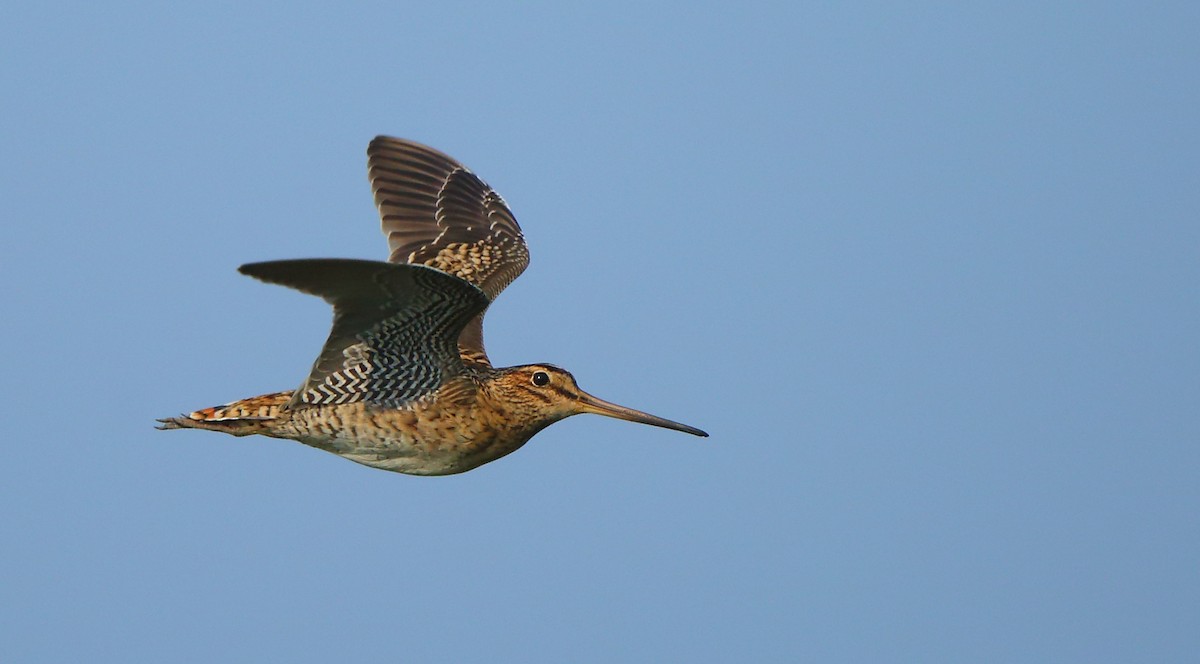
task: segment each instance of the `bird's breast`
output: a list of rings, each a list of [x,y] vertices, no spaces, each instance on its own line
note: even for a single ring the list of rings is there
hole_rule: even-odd
[[[535,432],[512,427],[488,409],[456,404],[452,408],[439,406],[437,402],[417,403],[405,408],[389,408],[359,402],[306,408],[295,411],[287,423],[274,433],[277,437],[290,438],[369,466],[413,475],[444,475],[464,472],[511,453],[523,445]]]

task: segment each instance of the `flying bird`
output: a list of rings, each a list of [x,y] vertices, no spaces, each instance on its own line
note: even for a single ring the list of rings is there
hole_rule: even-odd
[[[569,372],[548,363],[494,369],[485,351],[481,327],[486,310],[501,291],[524,271],[530,258],[521,229],[504,199],[462,164],[435,149],[408,140],[379,136],[368,147],[368,175],[390,250],[388,262],[350,259],[303,259],[250,263],[238,268],[242,274],[321,297],[334,308],[333,328],[308,377],[298,389],[252,397],[158,421],[161,429],[203,429],[241,436],[256,434],[294,440],[375,468],[415,475],[446,475],[464,472],[512,453],[547,426],[574,414],[591,413],[707,436],[696,428],[605,401],[583,391]]]

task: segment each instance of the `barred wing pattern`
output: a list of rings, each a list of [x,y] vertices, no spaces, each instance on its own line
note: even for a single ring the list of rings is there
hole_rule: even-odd
[[[238,269],[243,274],[322,297],[335,308],[332,331],[308,378],[294,396],[288,407],[363,402],[396,408],[433,392],[449,380],[465,372],[455,341],[468,321],[486,309],[489,299],[480,289],[464,281],[422,266],[347,259],[302,259],[246,264]]]
[[[459,162],[436,150],[411,141],[381,136],[375,138],[368,147],[368,174],[390,250],[389,262],[425,265],[462,279],[480,288],[492,300],[525,269],[530,258],[520,227],[504,200],[490,187]],[[482,312],[467,324],[458,342],[465,360],[489,365],[482,343]]]

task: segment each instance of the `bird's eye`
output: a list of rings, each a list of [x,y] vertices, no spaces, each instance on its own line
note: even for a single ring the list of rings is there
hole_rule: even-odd
[[[550,377],[548,373],[541,371],[533,373],[531,378],[532,382],[535,386],[546,386],[550,381]]]

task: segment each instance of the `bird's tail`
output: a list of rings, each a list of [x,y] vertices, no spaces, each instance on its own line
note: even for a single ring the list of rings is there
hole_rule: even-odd
[[[242,399],[223,405],[202,409],[182,416],[157,420],[161,423],[157,428],[164,430],[190,428],[218,431],[238,436],[264,433],[276,419],[280,417],[282,409],[291,399],[294,392],[290,390]]]

